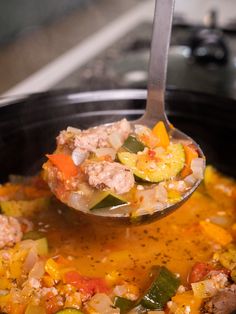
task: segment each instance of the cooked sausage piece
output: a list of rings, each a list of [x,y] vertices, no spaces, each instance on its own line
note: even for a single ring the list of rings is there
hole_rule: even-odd
[[[202,313],[224,314],[230,314],[236,311],[236,284],[231,285],[231,286],[220,291],[204,304],[203,310]]]
[[[129,122],[125,119],[121,120],[110,125],[103,125],[82,131],[78,129],[68,128],[67,131],[62,131],[57,138],[57,145],[67,145],[72,150],[77,147],[81,149],[86,151],[93,152],[98,148],[111,147],[111,142],[109,137],[114,133],[117,135],[118,139],[122,145],[128,136],[131,131],[131,127]]]
[[[134,185],[134,177],[131,171],[127,168],[119,163],[113,162],[101,161],[103,162],[90,162],[86,164],[84,170],[88,177],[88,181],[90,185],[96,188],[101,189],[107,189],[107,188],[112,190],[118,194],[122,194],[128,192]]]
[[[0,248],[2,248],[6,246],[11,246],[20,241],[21,241],[23,234],[21,228],[21,226],[17,219],[13,217],[9,217],[2,215],[0,215]]]

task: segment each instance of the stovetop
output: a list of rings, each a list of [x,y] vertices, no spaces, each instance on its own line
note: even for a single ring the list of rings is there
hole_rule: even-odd
[[[217,28],[214,10],[209,15],[208,25],[190,25],[183,20],[181,16],[176,16],[174,21],[169,54],[167,81],[167,86],[185,90],[198,91],[226,96],[236,98],[236,57],[236,27],[232,24],[222,29]],[[107,89],[122,88],[146,88],[149,53],[152,28],[151,22],[143,22],[107,49],[70,75],[54,87],[53,89],[76,88],[82,91]]]
[[[46,91],[52,89],[75,89],[79,91],[98,90],[118,88],[146,88],[148,64],[152,26],[154,0],[148,0],[142,1],[134,0],[136,4],[118,16],[103,27],[94,30],[82,40],[75,41],[75,46],[71,47],[62,54],[56,55],[49,63],[44,61],[38,71],[32,73],[17,84],[5,92],[2,96],[6,97]],[[199,91],[236,98],[236,20],[234,12],[235,0],[220,1],[212,0],[176,0],[175,11],[168,65],[167,82],[167,87],[172,87],[182,90]],[[90,20],[92,15],[87,15],[84,20]],[[78,24],[72,25],[76,28],[81,23],[78,19]]]

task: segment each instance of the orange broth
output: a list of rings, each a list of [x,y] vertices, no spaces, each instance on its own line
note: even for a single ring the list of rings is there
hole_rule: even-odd
[[[119,272],[120,278],[124,279],[136,284],[142,288],[145,284],[148,272],[152,265],[164,265],[172,271],[180,274],[182,283],[185,284],[187,280],[187,276],[194,263],[198,261],[206,261],[210,259],[218,245],[204,235],[199,226],[199,221],[212,217],[217,217],[224,215],[228,219],[230,225],[235,219],[235,209],[231,205],[231,200],[223,206],[208,195],[203,185],[192,196],[182,207],[172,214],[160,220],[148,225],[132,227],[117,227],[109,225],[96,223],[88,217],[82,218],[68,209],[61,211],[60,205],[56,204],[47,211],[42,213],[35,218],[35,226],[39,224],[38,229],[41,230],[46,224],[47,236],[50,248],[50,255],[54,256],[59,254],[69,258],[81,274],[89,276],[103,277],[114,271]]]
[[[118,226],[105,223],[101,217],[85,215],[67,207],[52,197],[42,181],[33,180],[31,184],[23,183],[16,186],[9,184],[0,186],[0,205],[4,215],[16,216],[22,223],[22,228],[26,222],[20,215],[25,214],[28,220],[33,222],[33,234],[40,234],[40,238],[36,239],[23,237],[22,241],[12,245],[3,247],[0,252],[0,309],[5,313],[24,314],[53,314],[60,310],[72,307],[78,309],[87,314],[96,313],[89,309],[94,296],[104,300],[104,292],[110,303],[114,302],[115,288],[124,285],[134,292],[135,301],[141,296],[143,291],[150,287],[150,269],[156,265],[164,266],[171,272],[179,274],[182,289],[187,289],[186,293],[177,292],[172,299],[174,305],[179,303],[180,308],[187,306],[192,306],[191,313],[200,314],[201,300],[194,306],[194,296],[187,278],[196,262],[211,262],[214,254],[230,245],[235,245],[236,235],[236,184],[234,180],[224,177],[209,165],[206,169],[204,182],[184,205],[168,216],[151,224],[138,226]],[[30,187],[36,194],[36,199],[32,200],[27,193]],[[175,313],[175,309],[170,311],[165,307],[165,313]],[[114,309],[113,305],[107,305],[109,309]],[[46,207],[38,208],[38,203]],[[32,210],[38,210],[32,214]]]

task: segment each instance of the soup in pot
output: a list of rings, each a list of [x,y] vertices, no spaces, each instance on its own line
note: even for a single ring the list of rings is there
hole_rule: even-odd
[[[160,220],[148,225],[129,227],[130,228],[96,223],[96,217],[86,217],[66,207],[55,198],[41,177],[25,178],[10,175],[10,182],[0,186],[0,307],[1,313],[32,314],[74,313],[80,314],[109,313],[160,313],[232,313],[236,308],[236,221],[235,215],[236,183],[231,179],[225,177],[209,165],[205,172],[204,182],[185,204],[172,214]]]

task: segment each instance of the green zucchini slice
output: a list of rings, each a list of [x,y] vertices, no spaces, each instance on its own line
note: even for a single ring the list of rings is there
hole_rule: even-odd
[[[29,200],[15,200],[1,201],[0,204],[0,211],[4,214],[8,216],[12,216],[17,217],[23,216],[27,217],[30,216],[35,213],[45,209],[48,209],[51,200],[50,197],[42,197],[37,199]]]
[[[165,307],[167,302],[174,296],[180,284],[180,280],[171,272],[167,268],[163,266],[154,266],[151,270],[150,276],[152,281],[150,286],[143,295],[138,301],[132,301],[125,298],[120,297],[116,297],[114,303],[116,307],[120,308],[120,313],[123,314],[129,313],[130,310],[133,309],[135,313],[145,313],[149,310],[161,310]]]
[[[33,240],[37,240],[42,238],[44,237],[43,233],[38,231],[32,230],[33,231],[28,231],[28,232],[24,234],[22,239],[25,240],[29,239]]]
[[[184,150],[182,144],[178,143],[179,144],[170,144],[167,148],[167,150],[160,155],[158,160],[147,158],[146,162],[142,166],[137,162],[141,155],[145,157],[149,153],[144,153],[139,155],[128,152],[122,152],[118,153],[118,158],[121,163],[125,165],[133,171],[135,177],[143,181],[156,183],[162,181],[167,180],[176,176],[183,169],[185,161],[185,155]]]
[[[163,266],[154,266],[150,274],[153,279],[152,283],[150,287],[143,296],[139,302],[144,308],[151,310],[161,310],[165,307],[166,303],[170,300],[172,296],[174,296],[180,284],[180,280],[171,272],[167,268]]]
[[[143,143],[138,140],[135,136],[131,135],[125,140],[125,141],[122,147],[123,148],[128,151],[132,153],[136,153],[140,151],[143,151],[145,147]]]
[[[110,207],[114,207],[128,204],[128,201],[121,197],[113,193],[105,191],[103,191],[95,194],[89,206],[89,210],[95,210]]]
[[[134,307],[135,303],[136,302],[122,297],[115,297],[114,303],[115,307],[119,308],[120,310],[120,314],[125,314]]]
[[[36,248],[38,255],[42,256],[47,255],[49,251],[48,246],[48,242],[46,237],[45,237],[35,240],[36,246]]]

